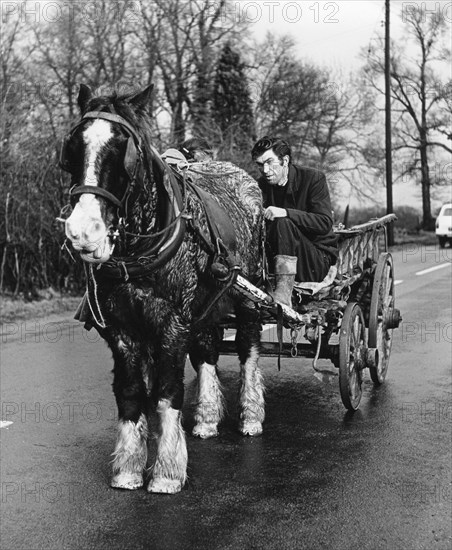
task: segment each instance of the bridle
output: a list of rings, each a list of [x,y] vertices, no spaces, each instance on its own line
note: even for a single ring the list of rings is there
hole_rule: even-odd
[[[112,112],[98,111],[90,111],[85,113],[79,122],[70,130],[63,143],[60,155],[60,165],[63,170],[71,172],[71,169],[67,151],[69,141],[71,140],[77,129],[85,123],[87,119],[100,119],[119,124],[125,131],[128,136],[126,151],[124,159],[124,168],[128,177],[128,182],[127,187],[121,199],[120,199],[108,191],[100,187],[92,185],[77,185],[72,188],[70,194],[71,199],[85,193],[89,193],[104,198],[117,207],[120,217],[125,217],[127,213],[127,203],[131,190],[136,179],[139,167],[143,159],[143,155],[141,145],[141,139],[131,124],[118,114]]]
[[[164,212],[160,224],[156,231],[146,235],[129,233],[123,228],[124,233],[136,238],[141,238],[146,241],[146,245],[141,247],[139,254],[122,257],[113,257],[99,266],[98,274],[109,278],[126,280],[148,274],[168,261],[177,252],[184,238],[186,226],[185,199],[173,171],[163,160],[153,145],[147,144],[152,156],[150,160],[161,175],[161,184],[166,196]],[[86,112],[79,122],[70,130],[63,143],[60,156],[60,165],[63,170],[71,172],[71,167],[67,152],[69,142],[78,128],[85,123],[87,119],[100,119],[119,124],[128,136],[126,151],[124,158],[124,168],[128,178],[127,187],[122,197],[118,198],[112,193],[100,187],[92,185],[74,185],[70,192],[71,199],[77,199],[80,194],[88,193],[102,197],[118,208],[118,228],[111,230],[111,236],[117,235],[119,227],[126,225],[129,198],[133,187],[144,161],[141,138],[131,124],[116,112],[94,111]],[[109,108],[114,111],[113,105]]]
[[[190,189],[198,196],[207,219],[211,241],[186,211],[187,185],[185,172],[176,176],[175,171],[166,164],[156,150],[148,142],[146,146],[153,158],[147,160],[153,163],[153,168],[160,172],[162,189],[166,195],[166,211],[163,222],[157,230],[148,235],[125,233],[136,238],[142,238],[147,244],[128,257],[113,257],[98,266],[95,273],[92,264],[85,263],[87,282],[86,299],[96,325],[101,329],[107,328],[98,299],[98,280],[103,278],[127,282],[131,279],[139,279],[149,275],[168,262],[178,251],[184,239],[188,220],[191,227],[212,257],[212,273],[220,280],[228,282],[211,300],[204,313],[197,321],[200,322],[226,291],[232,286],[240,269],[235,253],[236,249],[236,235],[227,212],[210,193],[190,183]],[[127,204],[133,185],[143,164],[143,151],[140,137],[129,122],[115,112],[90,111],[83,116],[80,122],[73,127],[64,141],[60,158],[60,167],[71,172],[67,151],[68,144],[74,133],[86,119],[102,119],[121,125],[128,136],[124,165],[128,178],[127,187],[121,199],[104,189],[96,186],[86,185],[75,185],[70,192],[71,198],[88,192],[101,197],[112,203],[124,217],[122,221],[127,217]],[[220,267],[216,276],[214,269],[217,263]],[[218,264],[220,258],[225,264]],[[117,223],[121,225],[121,217]],[[116,238],[113,232],[112,237]]]

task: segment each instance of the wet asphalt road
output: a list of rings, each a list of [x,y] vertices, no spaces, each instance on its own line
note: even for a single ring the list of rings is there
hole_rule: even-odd
[[[283,359],[281,372],[277,372],[276,359],[264,358],[260,361],[267,385],[264,436],[243,439],[235,430],[234,413],[238,379],[235,357],[221,357],[221,376],[230,409],[217,439],[204,441],[188,437],[190,482],[180,494],[171,496],[113,490],[109,487],[110,457],[114,445],[116,425],[110,354],[101,340],[67,318],[55,317],[3,327],[1,358],[2,422],[12,422],[1,429],[1,550],[70,549],[222,549],[333,549],[444,550],[452,548],[451,527],[452,497],[451,474],[451,267],[452,249],[406,248],[395,252],[396,304],[402,311],[403,325],[396,331],[387,381],[379,390],[374,388],[367,373],[361,407],[354,415],[346,412],[340,400],[337,377],[327,384],[314,377],[309,359]],[[190,432],[194,375],[188,366],[185,425]]]

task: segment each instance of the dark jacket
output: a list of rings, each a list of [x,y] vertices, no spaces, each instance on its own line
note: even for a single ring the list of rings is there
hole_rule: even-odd
[[[337,238],[332,229],[333,224],[331,202],[325,175],[319,171],[290,164],[289,166],[288,183],[282,188],[267,184],[264,177],[259,179],[259,184],[263,193],[265,207],[270,206],[275,206],[287,209],[288,216],[315,246],[336,258],[337,254]]]

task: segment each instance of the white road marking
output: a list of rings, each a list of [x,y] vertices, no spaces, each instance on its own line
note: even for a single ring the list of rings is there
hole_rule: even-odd
[[[397,285],[402,283],[404,281],[402,280],[395,280],[394,283],[394,285]]]
[[[0,421],[0,428],[4,428],[9,426],[13,424],[13,422],[11,421]]]
[[[426,269],[415,273],[417,276],[426,274],[443,268],[448,266],[452,265],[452,264],[448,262]]]

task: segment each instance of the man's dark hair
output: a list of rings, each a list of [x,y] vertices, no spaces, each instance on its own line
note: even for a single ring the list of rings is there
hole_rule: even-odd
[[[180,150],[185,156],[189,160],[195,160],[195,153],[198,152],[204,153],[209,156],[213,156],[213,151],[210,145],[205,139],[201,138],[194,137],[186,140],[181,146]]]
[[[288,142],[283,139],[278,137],[264,136],[257,141],[254,146],[251,152],[252,159],[254,160],[263,154],[268,150],[272,150],[278,157],[281,162],[284,156],[289,156],[289,164],[292,159],[292,153],[291,148]]]

